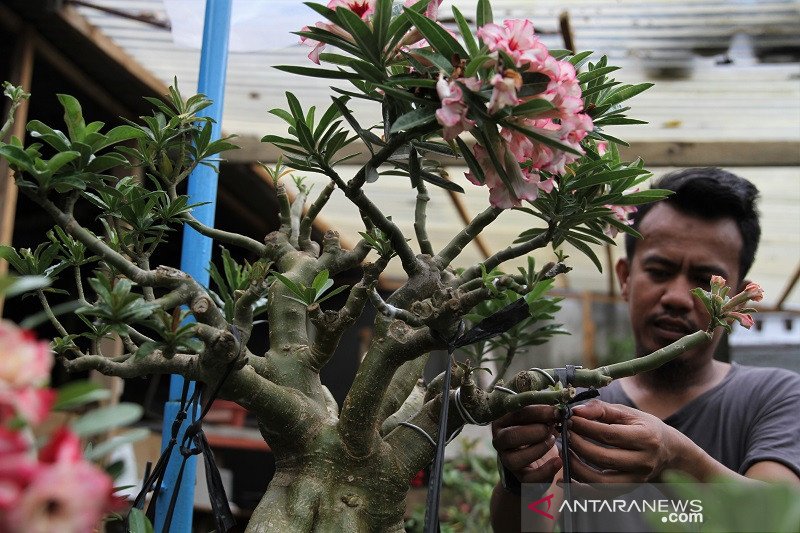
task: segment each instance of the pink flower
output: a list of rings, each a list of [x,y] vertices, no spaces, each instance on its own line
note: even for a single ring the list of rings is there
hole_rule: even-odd
[[[755,301],[757,302],[762,301],[764,292],[761,286],[756,283],[751,282],[747,284],[744,291],[747,296],[749,300]]]
[[[492,114],[507,106],[514,106],[520,103],[521,99],[517,96],[517,92],[522,84],[522,78],[517,72],[511,69],[507,69],[503,74],[497,74],[489,81],[493,87],[493,91],[487,107],[488,112]]]
[[[539,64],[544,62],[549,53],[546,48],[534,34],[534,27],[529,19],[510,19],[504,21],[502,26],[492,23],[484,25],[478,29],[477,34],[492,52],[502,51],[514,60],[516,67],[521,67],[527,63]]]
[[[342,7],[350,10],[357,14],[362,20],[366,20],[375,10],[375,0],[332,0],[328,2],[327,7],[334,10],[340,7]]]
[[[374,11],[375,7],[375,0],[330,0],[327,7],[334,10],[340,7],[346,8],[357,14],[362,20],[366,20]],[[320,64],[319,56],[322,50],[326,47],[326,43],[321,42],[304,36],[300,36],[300,43],[313,48],[311,52],[308,54],[308,58],[316,64]],[[337,25],[324,22],[316,22],[315,27],[335,34],[347,40],[352,41],[352,36]],[[310,27],[304,26],[301,31],[308,31]]]
[[[744,327],[748,329],[754,325],[754,321],[751,315],[745,313],[730,311],[725,316],[736,320]]]
[[[27,459],[12,465],[7,463],[4,457],[0,457],[0,530],[12,533],[47,533],[55,531],[69,533],[90,533],[96,530],[98,523],[106,513],[122,509],[125,503],[113,495],[113,482],[110,476],[96,466],[82,459],[78,437],[63,427],[53,437],[51,441],[40,453],[41,462],[37,463],[26,455]]]
[[[484,174],[485,180],[483,184],[489,187],[489,201],[492,206],[507,209],[520,206],[522,201],[534,201],[538,196],[539,190],[552,191],[554,183],[552,178],[541,182],[538,173],[521,173],[510,146],[503,148],[508,150],[509,157],[504,157],[505,167],[514,182],[511,191],[502,180],[493,164],[486,148],[479,144],[474,144],[473,153]],[[468,180],[477,185],[482,185],[472,173],[468,171],[465,175]],[[517,165],[516,169],[511,168],[511,165]],[[497,157],[503,157],[499,153]]]
[[[34,387],[27,387],[19,389],[0,389],[0,421],[6,421],[18,416],[27,423],[34,425],[42,423],[46,418],[57,398],[57,391],[50,389],[38,389]]]
[[[452,140],[462,132],[474,126],[475,122],[467,117],[468,108],[463,98],[464,97],[461,86],[454,80],[448,81],[441,75],[436,85],[437,93],[442,103],[442,107],[435,112],[437,120],[444,128],[442,136],[447,141]],[[474,78],[456,80],[462,83],[470,90],[480,85],[480,81]]]
[[[20,496],[14,506],[8,510],[6,522],[10,532],[41,533],[61,532],[66,533],[92,533],[104,515],[119,506],[119,501],[112,496],[113,484],[110,476],[92,464],[85,461],[73,462],[61,461],[40,469]]]
[[[608,143],[604,141],[601,141],[596,144],[597,151],[600,156],[604,155],[607,152],[608,148]]]
[[[0,321],[0,390],[7,388],[19,388],[31,386],[42,386],[48,382],[53,362],[53,358],[48,343],[44,341],[37,341],[33,334],[20,328],[8,321]]]
[[[631,225],[633,221],[629,219],[629,214],[637,212],[637,207],[624,205],[605,205],[606,208],[610,209],[617,220],[627,225]],[[616,237],[618,230],[616,227],[609,224],[605,231],[606,234],[612,238]]]
[[[65,426],[61,426],[52,436],[50,442],[39,451],[39,459],[44,463],[54,463],[62,461],[73,462],[81,461],[82,456],[80,444],[80,440],[77,435]]]

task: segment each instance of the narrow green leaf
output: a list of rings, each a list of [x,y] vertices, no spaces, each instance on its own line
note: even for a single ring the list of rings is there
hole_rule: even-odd
[[[478,28],[479,28],[487,24],[493,23],[493,18],[492,9],[489,0],[479,0],[477,5],[476,16],[476,23]]]
[[[571,190],[608,183],[621,179],[638,176],[649,172],[639,168],[629,168],[627,169],[621,169],[599,172],[572,182],[570,189]]]
[[[549,101],[539,98],[535,98],[516,106],[511,109],[511,114],[514,116],[523,116],[530,117],[555,109],[555,106]]]
[[[485,183],[485,175],[483,170],[479,163],[472,152],[472,151],[461,138],[457,136],[455,140],[464,159],[472,174],[481,184]]]
[[[317,274],[312,282],[312,287],[318,294],[321,288],[329,281],[329,273],[327,269],[323,270]]]
[[[519,131],[532,139],[546,145],[551,146],[563,151],[577,155],[582,155],[580,152],[573,148],[562,143],[549,135],[543,134],[519,125],[513,122],[504,122],[503,125]]]
[[[392,9],[392,0],[377,0],[375,7],[375,12],[372,23],[374,31],[374,39],[376,48],[379,54],[385,49],[389,35],[389,25],[391,21]]]
[[[353,80],[358,80],[362,77],[358,73],[352,72],[348,72],[341,70],[332,70],[320,68],[308,67],[292,65],[278,65],[273,68],[289,73],[318,78]]]
[[[651,83],[640,83],[642,84],[630,85],[626,85],[617,89],[612,92],[600,102],[604,105],[615,105],[631,98],[650,88],[655,84]]]
[[[363,54],[363,58],[372,61],[377,65],[381,65],[381,50],[378,49],[375,37],[370,28],[355,12],[345,7],[339,7],[335,10],[341,21],[343,28],[349,32],[359,47]]]
[[[452,8],[453,15],[458,25],[462,37],[469,53],[470,57],[476,56],[479,52],[479,48],[472,31],[463,15],[455,5]]]
[[[455,39],[443,28],[437,23],[428,18],[424,15],[405,7],[405,12],[420,32],[428,41],[431,46],[448,60],[452,60],[456,56],[461,59],[467,59],[469,56],[459,42]]]
[[[426,125],[436,120],[434,109],[420,107],[400,116],[391,126],[390,133],[395,133],[401,131],[408,131],[414,128]]]
[[[591,260],[600,272],[602,272],[603,268],[602,264],[596,254],[588,245],[581,241],[577,239],[569,237],[566,237],[566,241],[583,253]]]

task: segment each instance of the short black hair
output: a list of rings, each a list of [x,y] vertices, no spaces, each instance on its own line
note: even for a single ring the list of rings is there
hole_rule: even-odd
[[[724,218],[732,218],[736,223],[742,238],[742,246],[739,262],[740,282],[744,280],[753,263],[760,239],[761,231],[758,211],[756,207],[759,191],[751,182],[725,170],[713,167],[691,168],[671,172],[654,181],[650,188],[670,190],[674,193],[664,200],[672,207],[686,214],[708,220],[718,220]],[[656,203],[643,204],[630,217],[632,227],[637,230],[641,222]],[[626,234],[625,246],[628,259],[633,260],[637,238]]]

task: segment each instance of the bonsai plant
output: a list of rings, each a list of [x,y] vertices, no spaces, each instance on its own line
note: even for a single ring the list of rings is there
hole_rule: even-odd
[[[351,88],[335,87],[331,105],[319,114],[287,92],[288,108],[271,111],[288,124],[287,134],[263,137],[284,151],[285,159],[267,170],[275,181],[281,226],[260,240],[204,226],[192,216],[191,200],[177,191],[192,170],[232,146],[229,139],[211,140],[209,121],[201,116],[209,101],[201,94],[184,99],[175,84],[163,100],[151,99],[153,114],[104,132],[102,122],[86,123],[77,100],[61,94],[66,132],[33,120],[27,127],[35,142],[26,147],[18,138],[0,147],[16,174],[17,186],[56,222],[48,241],[34,251],[3,248],[3,255],[21,274],[74,276],[84,329],[68,332],[50,309],[47,294],[38,294],[60,336],[51,345],[68,371],[95,370],[124,378],[170,373],[201,382],[251,411],[275,455],[277,471],[248,526],[248,531],[402,531],[404,500],[413,476],[433,460],[441,422],[449,436],[466,423],[487,423],[523,405],[566,403],[579,387],[602,387],[615,378],[650,369],[711,338],[703,330],[647,357],[594,369],[578,369],[566,384],[553,369],[497,377],[483,390],[473,376],[487,357],[501,357],[501,372],[520,349],[543,342],[560,330],[545,323],[558,308],[558,299],[548,296],[554,278],[570,269],[561,247],[566,243],[599,263],[590,245],[610,242],[617,231],[633,233],[625,218],[636,205],[665,197],[663,191],[635,189],[649,174],[642,161],[622,162],[617,146],[624,143],[603,130],[608,126],[641,122],[627,117],[624,102],[650,86],[617,83],[605,58],[589,61],[590,53],[546,49],[527,20],[494,21],[488,0],[478,1],[474,30],[457,8],[452,9],[460,38],[437,22],[438,1],[332,0],[327,5],[309,4],[325,20],[298,32],[318,67],[282,66],[285,72],[350,82]],[[472,184],[489,187],[489,205],[441,249],[435,251],[426,233],[426,205],[432,187],[462,191],[445,174],[440,158],[464,161]],[[213,291],[176,268],[150,265],[150,259],[173,230],[185,224],[224,245],[257,258],[249,263],[224,253],[222,268],[212,267]],[[368,302],[376,308],[374,335],[341,409],[320,381],[320,370],[329,362],[344,331],[359,317]],[[459,254],[480,232],[510,208],[531,215],[517,240],[479,264],[456,268]],[[359,209],[365,225],[354,249],[343,249],[334,230],[317,243],[311,239],[312,224],[337,188]],[[414,235],[408,236],[370,200],[370,183],[380,179],[406,180],[417,202]],[[420,377],[431,352],[470,343],[471,361],[453,366],[449,388],[445,373],[425,384]],[[330,183],[315,196],[298,180],[300,193],[290,202],[282,180],[292,171],[323,173]],[[557,261],[507,274],[498,269],[506,262],[548,245],[557,251]],[[381,273],[392,259],[401,263],[408,280],[384,301],[375,289]],[[269,323],[269,350],[253,354],[247,347],[258,315]],[[727,324],[746,302],[723,308],[720,293],[706,296],[716,324]],[[95,351],[98,339],[113,332],[123,338],[125,354],[108,358]],[[363,125],[347,106],[354,97],[373,102],[379,119]],[[73,216],[79,201],[95,208],[103,230],[94,233]],[[352,176],[342,176],[339,166],[354,155],[356,146],[369,152],[368,161]],[[333,288],[336,275],[358,267],[364,275],[355,285]],[[336,310],[322,305],[328,296],[347,290],[346,303]],[[111,176],[109,170],[139,166],[143,178]],[[446,420],[439,420],[443,401],[452,407]],[[525,313],[508,320],[508,304]]]

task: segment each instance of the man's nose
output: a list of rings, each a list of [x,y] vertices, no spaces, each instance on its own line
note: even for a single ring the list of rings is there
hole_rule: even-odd
[[[665,288],[661,299],[661,303],[664,308],[670,310],[684,312],[691,310],[694,304],[691,292],[692,287],[688,281],[682,276],[678,276],[669,283]]]

